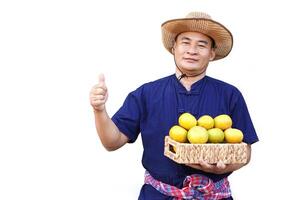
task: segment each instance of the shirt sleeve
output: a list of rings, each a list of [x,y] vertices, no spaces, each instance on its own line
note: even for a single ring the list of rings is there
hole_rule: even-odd
[[[233,101],[231,109],[231,115],[233,122],[233,128],[235,128],[239,129],[243,132],[244,136],[244,137],[243,141],[248,144],[252,144],[260,140],[258,138],[255,129],[250,116],[246,103],[240,91],[238,89],[233,100]]]
[[[141,109],[141,104],[142,102],[140,101],[142,90],[141,92],[141,88],[138,88],[138,89],[130,93],[126,98],[123,104],[120,109],[116,112],[112,118],[112,121],[115,123],[119,130],[129,138],[129,143],[131,143],[135,142],[139,134],[140,130]]]

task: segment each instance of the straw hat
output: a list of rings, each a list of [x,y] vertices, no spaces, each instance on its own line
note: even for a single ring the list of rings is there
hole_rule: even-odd
[[[172,54],[172,48],[177,35],[184,32],[199,32],[204,34],[210,37],[214,40],[215,44],[215,51],[216,55],[214,59],[215,60],[221,59],[227,56],[230,52],[232,48],[233,44],[233,37],[230,31],[224,26],[218,22],[212,20],[208,14],[200,12],[191,12],[184,18],[169,20],[163,23],[161,27],[162,27],[162,40],[165,47]]]

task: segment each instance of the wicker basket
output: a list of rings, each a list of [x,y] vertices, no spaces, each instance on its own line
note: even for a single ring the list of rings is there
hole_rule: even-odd
[[[173,140],[167,135],[165,138],[165,144],[164,155],[168,157],[178,163],[183,164],[191,164],[195,163],[195,164],[199,163],[200,158],[201,159],[211,164],[217,163],[218,161],[222,161],[226,164],[243,163],[247,162],[247,143],[230,144],[226,143],[218,144],[208,143],[204,144],[200,144],[180,143]],[[175,153],[174,151],[175,148]]]

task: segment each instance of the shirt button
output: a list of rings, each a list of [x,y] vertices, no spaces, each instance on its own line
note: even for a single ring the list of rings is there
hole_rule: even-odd
[[[184,109],[180,108],[178,110],[179,113],[184,113],[186,111]]]

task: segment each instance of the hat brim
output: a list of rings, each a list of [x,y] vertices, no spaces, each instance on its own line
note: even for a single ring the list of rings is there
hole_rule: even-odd
[[[176,19],[167,21],[162,24],[162,40],[165,48],[172,54],[172,48],[174,44],[176,36],[177,36],[181,33],[186,32],[199,32],[204,34],[210,37],[214,40],[215,44],[215,56],[214,60],[222,59],[227,56],[230,52],[232,48],[233,44],[233,37],[230,31],[226,27],[219,23],[213,20],[205,18],[183,18],[181,19]]]

